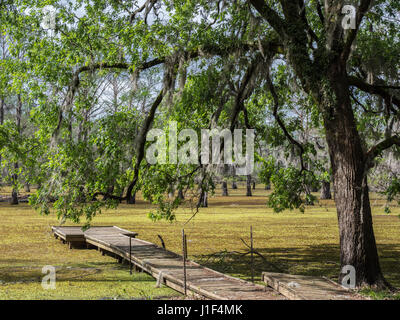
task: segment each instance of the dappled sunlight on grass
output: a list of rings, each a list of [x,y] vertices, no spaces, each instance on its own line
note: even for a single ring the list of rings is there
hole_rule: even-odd
[[[59,224],[54,216],[43,217],[26,205],[11,206],[4,204],[0,204],[0,218],[2,222],[0,229],[0,299],[138,299],[146,299],[180,295],[167,287],[155,288],[155,279],[144,273],[135,273],[131,276],[127,265],[119,265],[116,260],[106,256],[102,256],[98,251],[77,249],[71,250],[53,237],[50,230],[51,225]],[[56,267],[56,290],[44,290],[41,285],[42,269],[46,265],[52,265]]]
[[[250,279],[251,273],[250,263],[251,259],[241,238],[249,245],[249,226],[253,226],[255,250],[261,255],[254,255],[256,280],[260,278],[262,271],[281,271],[292,274],[323,275],[335,280],[339,272],[339,241],[336,211],[332,200],[322,201],[306,208],[305,213],[286,211],[278,214],[266,207],[267,193],[262,186],[257,186],[253,197],[245,197],[244,185],[237,190],[229,190],[229,197],[220,197],[220,190],[216,190],[218,196],[209,198],[209,207],[202,209],[189,223],[183,225],[192,215],[190,208],[179,209],[176,222],[171,223],[164,221],[152,222],[147,216],[150,207],[138,197],[138,205],[121,204],[118,209],[105,211],[94,218],[93,225],[114,225],[139,233],[139,238],[160,244],[159,235],[164,239],[167,249],[181,253],[181,230],[183,226],[188,236],[188,250],[189,258],[220,271],[246,279]],[[54,239],[49,226],[59,224],[54,215],[41,216],[27,205],[12,206],[2,203],[0,207],[0,278],[0,299],[43,299],[66,298],[80,299],[121,298],[143,298],[174,295],[178,294],[167,288],[155,289],[155,281],[149,276],[139,272],[130,277],[127,266],[118,265],[114,259],[103,256],[95,250],[71,250]],[[371,194],[373,208],[375,233],[384,274],[393,285],[400,287],[400,231],[399,206],[393,206],[391,214],[384,214],[384,199]],[[57,290],[43,290],[40,285],[41,269],[45,265],[57,266]]]

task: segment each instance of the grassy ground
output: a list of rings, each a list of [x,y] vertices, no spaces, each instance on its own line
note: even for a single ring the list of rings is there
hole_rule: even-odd
[[[255,248],[263,257],[255,255],[255,274],[258,280],[262,271],[281,271],[287,273],[309,275],[323,275],[336,280],[339,270],[338,225],[333,201],[321,201],[314,206],[309,206],[304,214],[295,211],[276,214],[265,206],[267,193],[262,186],[258,186],[252,197],[245,197],[243,185],[238,190],[230,191],[229,197],[214,197],[209,200],[209,208],[202,209],[185,227],[188,238],[189,258],[220,271],[246,279],[251,278],[250,255],[243,255],[247,249],[240,238],[249,243],[249,229],[253,226]],[[127,266],[120,266],[113,258],[101,256],[96,250],[70,250],[52,237],[49,226],[59,224],[54,216],[42,217],[25,204],[14,206],[2,203],[0,209],[0,299],[62,299],[163,298],[179,295],[169,288],[155,288],[155,281],[149,276],[139,272],[130,277]],[[184,224],[191,216],[191,210],[185,207],[179,211],[176,222],[151,222],[146,215],[150,208],[139,198],[137,205],[121,205],[118,209],[105,212],[95,218],[93,225],[116,225],[126,229],[139,232],[139,238],[159,244],[158,234],[162,236],[168,249],[181,253],[181,230]],[[384,274],[393,285],[400,287],[400,207],[394,207],[391,214],[384,214],[384,201],[375,195],[371,195],[375,233]],[[57,266],[57,290],[43,290],[40,282],[43,275],[40,271],[45,264]],[[385,293],[365,292],[377,298],[388,297]]]

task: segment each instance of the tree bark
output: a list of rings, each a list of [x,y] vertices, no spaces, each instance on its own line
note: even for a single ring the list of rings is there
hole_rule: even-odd
[[[247,183],[246,185],[247,189],[246,196],[252,196],[251,185],[251,175],[247,175]]]
[[[231,166],[232,182],[232,189],[236,190],[237,188],[238,190],[236,179],[236,166],[234,165]]]
[[[330,186],[330,181],[323,181],[321,190],[320,199],[323,200],[332,199],[331,191]]]
[[[227,183],[228,182],[224,181],[222,183],[222,196],[228,196],[228,188]]]
[[[198,204],[199,207],[208,207],[208,193],[205,191],[201,191],[201,192]]]
[[[178,191],[178,198],[182,200],[186,199],[185,198],[183,192],[181,188],[179,188]]]
[[[336,205],[338,214],[340,241],[341,252],[340,256],[341,262],[341,266],[350,265],[354,267],[356,272],[356,283],[357,287],[372,286],[379,288],[383,288],[388,285],[385,280],[382,274],[374,235],[372,217],[369,198],[369,193],[366,174],[359,184],[348,180],[348,177],[353,175],[357,171],[357,167],[347,166],[348,174],[335,184],[338,191],[336,198]],[[340,274],[339,279],[341,283],[344,274]]]
[[[0,97],[0,124],[3,124],[4,122],[4,98],[2,97]]]
[[[11,198],[11,202],[9,202],[13,205],[17,205],[19,204],[18,195],[18,191],[14,188],[13,187]]]
[[[3,125],[4,121],[4,98],[2,97],[0,97],[0,125]],[[0,169],[0,181],[4,180],[3,179],[3,170]],[[0,167],[1,169],[2,158],[0,154]]]
[[[107,200],[108,198],[109,200],[109,196],[107,195],[111,195],[114,191],[114,185],[112,185],[107,188],[107,192],[103,197],[103,201]]]
[[[340,64],[332,64],[329,74],[330,94],[325,91],[321,107],[323,111],[324,124],[332,169],[340,238],[340,254],[341,266],[350,265],[354,267],[356,272],[356,286],[361,287],[366,285],[381,288],[388,286],[381,272],[372,223],[372,217],[368,191],[367,178],[368,167],[352,109],[345,67],[340,68]],[[341,273],[339,277],[339,283],[345,275]]]
[[[128,199],[127,198],[127,203],[130,204],[135,204],[136,202],[136,193],[132,193]]]
[[[15,172],[12,177],[13,181],[13,188],[11,198],[12,198],[11,203],[11,204],[15,205],[19,204],[18,197],[18,190],[17,186],[18,182],[18,177],[17,172],[19,168],[19,164],[17,160],[14,164],[14,166]],[[22,130],[21,129],[22,106],[21,94],[18,94],[17,97],[16,119],[16,123],[18,134],[20,135]]]

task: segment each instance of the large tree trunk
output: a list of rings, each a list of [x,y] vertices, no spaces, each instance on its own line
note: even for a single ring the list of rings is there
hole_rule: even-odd
[[[208,207],[208,193],[205,191],[201,191],[201,192],[198,202],[198,206],[201,207]]]
[[[246,196],[252,196],[251,185],[251,175],[247,175],[247,183],[246,185],[247,189]]]
[[[331,162],[340,237],[340,254],[341,266],[350,265],[354,267],[356,272],[356,287],[367,285],[383,287],[387,284],[381,272],[375,239],[372,224],[372,220],[367,181],[367,166],[361,140],[358,133],[351,104],[349,90],[345,68],[336,63],[329,70],[330,92],[323,92],[324,96],[321,107],[323,111],[324,123]],[[340,274],[339,281],[341,282],[345,274]]]
[[[130,197],[127,199],[127,203],[130,204],[135,204],[136,202],[136,193],[132,193]]]
[[[228,196],[228,188],[227,183],[228,182],[224,181],[222,183],[222,196]]]
[[[14,173],[12,177],[13,177],[13,187],[11,197],[11,204],[14,205],[18,205],[19,203],[18,194],[18,190],[17,183],[18,175],[15,173]],[[15,162],[14,165],[14,169],[16,173],[18,171],[19,167],[18,162]]]
[[[332,197],[330,187],[330,181],[323,181],[321,190],[320,199],[323,200],[332,199]]]
[[[357,172],[357,166],[352,166],[347,164],[339,167],[347,172],[339,173],[343,170],[337,170],[335,174],[335,189],[338,190],[336,196],[336,203],[339,225],[340,242],[341,252],[341,266],[350,265],[354,267],[356,272],[356,284],[359,288],[365,285],[371,285],[380,288],[384,287],[386,284],[381,272],[373,228],[372,218],[366,174]],[[344,274],[341,274],[339,280],[340,282]],[[358,177],[361,174],[361,182]]]
[[[11,199],[10,203],[13,205],[18,205],[19,203],[18,196],[18,192],[14,187],[12,191]]]
[[[236,179],[236,166],[234,165],[231,166],[232,182],[232,189],[236,189],[234,190],[238,189]]]

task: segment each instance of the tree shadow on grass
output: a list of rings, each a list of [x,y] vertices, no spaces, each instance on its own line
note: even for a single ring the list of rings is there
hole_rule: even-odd
[[[95,262],[79,263],[68,265],[53,265],[56,269],[56,276],[57,282],[79,282],[83,281],[88,282],[154,282],[153,278],[141,272],[133,272],[133,276],[129,276],[129,264],[121,264],[111,261],[109,262]],[[42,266],[36,264],[32,264],[32,261],[27,261],[28,264],[24,266],[12,266],[0,267],[0,282],[5,284],[12,283],[41,282],[45,274],[42,273]],[[109,274],[117,271],[121,271],[126,272],[126,277],[121,278],[121,274],[115,275]]]
[[[340,253],[339,246],[335,245],[315,245],[302,248],[297,247],[287,248],[254,248],[260,255],[254,254],[253,258],[254,274],[255,280],[260,280],[261,272],[279,272],[293,274],[312,276],[325,276],[337,282],[340,271]],[[226,250],[206,255],[199,255],[195,257],[196,261],[205,266],[215,270],[237,276],[247,280],[251,279],[252,271],[251,254],[243,254],[249,251],[245,248],[241,251],[228,251]],[[400,245],[378,245],[378,250],[382,269],[384,275],[390,283],[396,287],[400,287]]]

